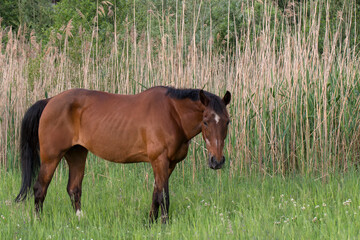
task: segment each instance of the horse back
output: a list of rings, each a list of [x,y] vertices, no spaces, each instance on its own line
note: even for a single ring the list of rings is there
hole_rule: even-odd
[[[181,129],[177,121],[175,111],[166,93],[166,88],[154,88],[135,95],[121,95],[81,89],[71,89],[52,98],[44,110],[40,120],[39,132],[40,152],[55,157],[64,153],[74,145],[80,145],[102,158],[115,162],[125,163],[150,161],[160,155],[164,150],[169,151],[169,157],[177,150],[183,137]]]

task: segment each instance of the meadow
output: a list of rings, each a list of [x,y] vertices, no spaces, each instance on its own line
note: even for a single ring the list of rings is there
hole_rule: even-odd
[[[351,172],[344,175],[334,175],[324,183],[320,180],[302,176],[277,177],[239,176],[230,177],[228,164],[222,171],[215,171],[205,167],[197,171],[193,178],[191,170],[192,164],[190,160],[176,169],[170,180],[170,222],[166,225],[157,222],[149,227],[148,216],[151,202],[153,179],[150,166],[145,164],[122,165],[109,163],[90,157],[83,185],[82,205],[84,216],[79,220],[72,208],[66,190],[67,179],[66,166],[61,167],[49,188],[41,218],[34,217],[33,199],[22,203],[14,203],[13,199],[18,190],[20,177],[18,171],[12,171],[1,174],[0,211],[0,239],[251,239],[354,239],[360,235],[360,219],[359,178],[357,172]]]
[[[164,238],[197,239],[212,238],[225,239],[253,238],[298,239],[331,238],[335,239],[356,238],[360,235],[358,218],[360,211],[358,166],[360,157],[360,66],[356,26],[353,21],[357,14],[355,2],[349,1],[336,14],[336,24],[330,24],[329,1],[309,1],[290,5],[282,12],[270,1],[239,1],[242,17],[240,22],[236,20],[229,0],[227,13],[222,16],[226,21],[226,36],[213,35],[212,2],[202,1],[178,1],[171,11],[164,11],[150,4],[145,16],[145,31],[138,31],[140,23],[129,15],[122,29],[116,27],[117,18],[111,1],[98,2],[96,14],[88,27],[75,25],[72,19],[51,34],[46,44],[38,39],[34,31],[22,25],[16,32],[6,26],[0,26],[0,239],[49,239]],[[201,88],[219,95],[231,90],[232,100],[228,108],[231,118],[231,122],[224,152],[227,160],[225,168],[219,171],[209,169],[206,163],[207,151],[200,135],[193,140],[186,160],[179,165],[170,179],[170,223],[164,226],[159,223],[149,227],[147,221],[153,182],[152,170],[147,164],[127,165],[115,165],[89,155],[83,187],[83,208],[86,215],[80,221],[73,212],[66,192],[67,166],[63,162],[50,185],[41,219],[34,218],[33,200],[18,204],[12,202],[20,187],[19,150],[20,124],[25,111],[37,100],[53,96],[67,89],[80,87],[122,94],[135,94],[156,85],[167,85],[183,88]],[[112,30],[101,34],[101,22],[109,19],[114,22]],[[79,10],[77,18],[84,17]],[[134,14],[137,7],[134,0]]]

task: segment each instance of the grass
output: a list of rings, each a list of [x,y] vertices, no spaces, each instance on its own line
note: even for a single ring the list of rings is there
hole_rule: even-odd
[[[153,224],[150,228],[147,219],[151,201],[153,179],[151,167],[146,164],[135,164],[125,165],[115,164],[91,158],[87,164],[87,169],[84,181],[82,198],[84,217],[79,220],[71,208],[70,200],[66,192],[67,176],[66,166],[60,167],[50,186],[44,207],[44,211],[40,218],[34,218],[33,199],[17,204],[13,202],[19,188],[20,182],[19,172],[12,171],[1,174],[0,211],[0,239],[141,239],[145,238],[158,239],[249,239],[313,239],[317,238],[336,239],[350,239],[358,237],[360,233],[359,217],[360,213],[360,190],[358,172],[352,171],[345,175],[332,176],[324,183],[319,179],[304,176],[274,177],[250,176],[252,177],[229,176],[229,165],[219,172],[206,168],[199,170],[194,178],[192,177],[191,162],[188,158],[183,166],[178,166],[170,180],[170,221],[169,225]]]

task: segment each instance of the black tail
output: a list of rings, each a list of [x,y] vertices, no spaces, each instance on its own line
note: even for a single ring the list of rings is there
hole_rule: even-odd
[[[37,102],[28,109],[22,121],[21,128],[20,145],[21,159],[22,179],[22,183],[20,191],[18,195],[15,200],[16,202],[23,201],[26,197],[33,183],[34,179],[37,174],[40,165],[39,148],[39,141],[38,134],[39,124],[40,118],[44,109],[47,104],[49,99],[45,99]]]

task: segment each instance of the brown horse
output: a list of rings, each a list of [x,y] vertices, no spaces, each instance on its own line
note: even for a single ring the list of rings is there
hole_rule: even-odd
[[[181,161],[186,157],[190,140],[201,131],[209,153],[209,166],[213,169],[218,169],[222,167],[225,161],[223,154],[224,141],[227,135],[229,117],[226,106],[230,101],[231,96],[228,91],[222,99],[217,96],[202,90],[192,89],[176,89],[168,87],[155,87],[135,95],[119,95],[81,89],[74,89],[66,91],[52,98],[40,100],[28,109],[22,122],[21,133],[21,151],[22,185],[16,201],[25,200],[39,167],[37,180],[34,185],[35,208],[37,212],[41,211],[48,187],[55,170],[61,159],[65,157],[69,167],[69,176],[67,190],[77,215],[81,213],[80,209],[81,189],[85,166],[86,156],[89,151],[102,158],[112,162],[125,163],[148,162],[152,165],[155,181],[150,217],[151,222],[157,218],[160,205],[162,222],[167,222],[169,206],[169,191],[168,180],[177,163]]]

